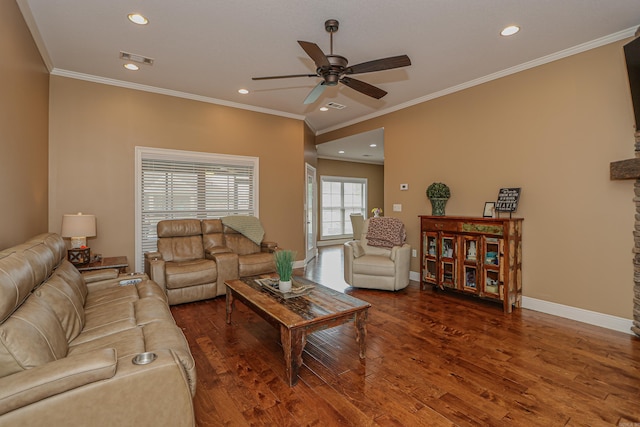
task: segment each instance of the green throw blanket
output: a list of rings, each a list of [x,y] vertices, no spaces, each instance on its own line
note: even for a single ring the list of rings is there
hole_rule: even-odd
[[[228,216],[221,219],[223,224],[237,231],[258,245],[260,245],[264,236],[264,230],[258,218],[251,216],[236,215],[234,216]]]

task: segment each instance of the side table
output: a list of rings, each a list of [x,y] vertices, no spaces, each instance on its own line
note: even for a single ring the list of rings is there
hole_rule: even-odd
[[[115,268],[119,270],[120,273],[125,273],[128,267],[128,261],[126,256],[119,256],[115,257],[103,257],[100,261],[96,261],[80,266],[75,267],[81,272],[98,270]]]

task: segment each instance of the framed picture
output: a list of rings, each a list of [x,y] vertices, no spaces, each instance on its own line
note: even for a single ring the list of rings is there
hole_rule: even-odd
[[[495,207],[496,203],[494,202],[485,202],[483,214],[483,217],[492,218],[494,217],[495,211]]]

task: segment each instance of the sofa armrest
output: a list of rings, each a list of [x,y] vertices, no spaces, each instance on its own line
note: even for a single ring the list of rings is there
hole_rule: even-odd
[[[226,293],[226,286],[223,281],[239,279],[239,264],[238,255],[232,252],[220,253],[213,255],[213,259],[215,259],[217,267],[217,296],[222,295]]]
[[[112,348],[106,348],[68,357],[4,377],[0,379],[0,415],[31,404],[52,396],[95,382],[113,377],[116,373],[117,363],[116,351]]]
[[[410,245],[405,243],[404,245],[400,246],[394,246],[391,250],[390,258],[394,261],[399,260],[399,257],[405,258],[404,257],[410,258],[410,253],[411,247]]]
[[[83,272],[82,274],[84,278],[86,283],[91,283],[104,280],[117,278],[119,273],[119,269],[101,269],[103,270],[98,270]]]
[[[145,272],[151,280],[155,282],[166,292],[165,266],[165,261],[161,259],[145,259]]]
[[[224,246],[216,246],[205,249],[205,258],[208,259],[215,259],[215,255],[220,254],[229,253],[233,252],[228,247]]]
[[[261,244],[261,252],[267,252],[272,253],[276,251],[277,249],[277,243],[275,242],[271,242],[263,241]]]

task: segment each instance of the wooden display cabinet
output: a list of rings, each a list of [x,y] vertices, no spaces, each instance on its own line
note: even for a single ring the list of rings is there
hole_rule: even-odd
[[[502,302],[504,311],[510,314],[513,306],[520,307],[522,296],[522,219],[431,216],[420,216],[421,224],[421,290],[430,285],[461,292],[479,297]]]

